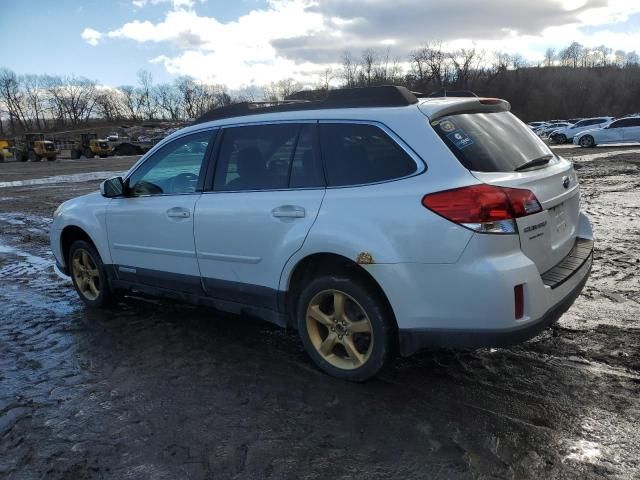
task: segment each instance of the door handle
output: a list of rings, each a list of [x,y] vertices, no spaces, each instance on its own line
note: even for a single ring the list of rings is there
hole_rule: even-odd
[[[284,205],[274,208],[272,211],[272,215],[277,218],[304,218],[306,214],[305,208],[299,206],[291,205]]]
[[[166,211],[167,216],[171,218],[186,218],[190,217],[190,212],[188,209],[180,207],[174,207]]]

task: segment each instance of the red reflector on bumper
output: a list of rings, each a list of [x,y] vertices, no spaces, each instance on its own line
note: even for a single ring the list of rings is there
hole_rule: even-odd
[[[515,313],[515,319],[519,319],[523,318],[524,314],[524,285],[522,284],[514,286]]]

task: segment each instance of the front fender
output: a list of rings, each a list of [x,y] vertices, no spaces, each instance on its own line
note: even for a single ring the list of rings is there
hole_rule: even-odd
[[[61,211],[52,223],[50,234],[51,246],[57,260],[64,266],[64,255],[61,249],[61,239],[62,233],[66,227],[74,226],[81,229],[89,236],[96,248],[104,264],[112,263],[106,228],[106,216],[109,199],[101,196],[98,191],[90,194],[70,200],[63,205]]]

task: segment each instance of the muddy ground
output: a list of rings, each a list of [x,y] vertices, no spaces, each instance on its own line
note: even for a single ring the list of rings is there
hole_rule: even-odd
[[[582,295],[556,326],[519,347],[463,353],[425,353],[393,362],[376,380],[363,384],[343,383],[317,371],[306,356],[295,334],[264,323],[193,307],[131,299],[109,311],[88,311],[77,298],[69,281],[54,274],[47,233],[53,210],[62,200],[97,189],[98,180],[88,180],[90,172],[124,171],[135,158],[29,164],[0,163],[0,477],[9,479],[350,478],[382,479],[433,478],[640,478],[640,147],[597,149],[558,148],[558,153],[574,159],[582,184],[584,208],[593,220],[597,240],[593,273]],[[54,177],[22,186],[7,182]]]

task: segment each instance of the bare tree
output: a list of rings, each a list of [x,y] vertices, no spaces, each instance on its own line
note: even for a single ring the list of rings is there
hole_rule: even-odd
[[[23,87],[25,96],[25,106],[28,111],[29,121],[31,128],[35,128],[39,130],[44,126],[45,98],[41,76],[32,74],[28,74],[21,77],[21,83]]]
[[[556,58],[556,50],[553,48],[547,48],[545,52],[545,65],[548,67],[553,66],[555,58]]]
[[[141,105],[143,112],[143,116],[148,119],[154,119],[157,108],[157,99],[154,98],[153,79],[152,74],[146,70],[140,69],[137,74],[139,87],[139,93]]]
[[[560,52],[561,62],[562,60],[563,65],[570,66],[574,68],[578,67],[578,65],[583,55],[583,51],[584,47],[579,43],[574,41],[567,47]]]
[[[625,66],[636,66],[640,64],[640,56],[636,53],[635,49],[634,51],[628,52],[627,53],[625,59]]]
[[[24,110],[24,96],[22,92],[18,77],[13,71],[5,68],[0,68],[0,97],[5,105],[9,116],[9,121],[13,131],[17,126],[25,130],[27,127],[27,119]]]
[[[345,87],[352,88],[356,86],[358,70],[358,66],[353,60],[350,52],[344,51],[342,58],[342,75],[345,81]]]
[[[111,121],[119,120],[125,118],[125,110],[123,102],[123,95],[120,90],[111,88],[101,88],[97,91],[96,98],[95,114],[100,118]]]
[[[180,93],[176,86],[171,84],[162,84],[155,87],[155,98],[157,98],[159,111],[162,118],[167,118],[174,121],[180,119],[181,114],[180,103]]]

